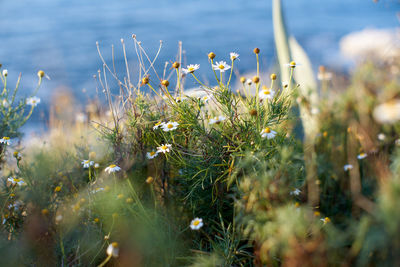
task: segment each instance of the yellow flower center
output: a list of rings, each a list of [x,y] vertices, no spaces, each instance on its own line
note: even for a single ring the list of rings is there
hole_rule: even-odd
[[[161,122],[158,122],[154,125],[157,126],[161,124]]]
[[[14,178],[14,182],[16,182],[16,183],[20,181],[22,179]]]
[[[162,150],[166,150],[167,148],[166,144],[165,146],[164,144],[161,148]]]
[[[296,65],[297,64],[293,61],[289,63],[291,64],[290,65],[291,67],[295,67]]]
[[[172,124],[168,124],[167,127],[169,129],[173,128],[174,126]]]
[[[189,67],[188,70],[189,72],[193,72],[195,70],[194,67]]]
[[[4,140],[10,140],[10,137],[3,137]]]
[[[217,66],[220,68],[218,69],[224,69],[225,67],[225,66],[221,64],[222,65]]]
[[[89,164],[90,162],[91,161],[88,160],[84,161],[84,164]]]
[[[150,156],[153,156],[157,153],[153,151],[151,153],[150,151]]]
[[[198,220],[194,221],[193,224],[194,226],[198,226],[200,223],[200,221]]]
[[[264,133],[270,133],[271,132],[270,128],[265,128],[264,131]]]
[[[268,90],[263,90],[263,94],[265,95],[269,95],[270,93],[270,91]]]
[[[108,167],[111,168],[115,168],[117,166],[114,164],[112,164]]]

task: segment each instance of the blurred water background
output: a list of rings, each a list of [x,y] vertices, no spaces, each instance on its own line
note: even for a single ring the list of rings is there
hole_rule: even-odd
[[[182,41],[188,63],[200,63],[202,67],[200,73],[207,78],[211,76],[206,56],[209,51],[214,51],[220,59],[227,59],[230,51],[238,52],[241,56],[238,68],[241,73],[254,69],[254,57],[251,50],[255,47],[260,47],[264,66],[270,66],[274,60],[274,49],[272,25],[271,0],[209,0],[193,1],[183,0],[84,0],[0,0],[0,63],[9,70],[9,78],[15,81],[19,72],[23,74],[23,95],[31,92],[37,79],[36,74],[37,70],[42,69],[51,77],[51,81],[46,81],[39,94],[44,103],[48,103],[53,92],[67,88],[82,100],[94,93],[95,84],[92,77],[102,65],[97,54],[95,42],[99,41],[106,58],[110,60],[112,43],[116,46],[116,68],[122,71],[124,66],[120,43],[120,38],[127,40],[128,57],[134,61],[133,43],[130,39],[131,34],[135,34],[153,56],[161,39],[165,42],[156,68],[162,71],[165,61],[174,60],[178,46],[178,41]],[[315,65],[324,64],[337,69],[345,68],[347,62],[339,55],[338,42],[345,34],[367,28],[393,28],[399,26],[396,14],[399,10],[399,2],[395,0],[385,0],[375,3],[371,0],[285,0],[284,4],[287,22],[290,31],[307,51]]]

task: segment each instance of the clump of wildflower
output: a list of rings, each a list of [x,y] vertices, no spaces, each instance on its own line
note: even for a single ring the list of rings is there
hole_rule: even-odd
[[[152,159],[156,157],[158,154],[158,152],[156,151],[150,151],[152,152],[147,152],[147,154],[146,155],[148,159]]]
[[[196,218],[192,220],[190,224],[190,228],[193,230],[199,230],[203,225],[203,220],[200,218]]]
[[[89,160],[84,160],[80,163],[83,165],[83,168],[89,168],[89,167],[94,165],[94,162]]]
[[[213,118],[212,118],[209,120],[209,124],[218,124],[227,119],[226,118],[226,117],[219,115],[221,116],[217,116]]]
[[[39,98],[35,96],[34,97],[30,97],[26,99],[26,103],[27,105],[31,105],[33,107],[37,106],[40,102],[41,101],[40,98]]]
[[[4,137],[0,139],[0,143],[7,145],[11,145],[11,142],[10,137]]]
[[[347,165],[344,165],[343,169],[344,167],[344,171],[348,171],[352,169],[353,169],[353,165],[349,164],[345,164]]]
[[[267,127],[263,129],[260,134],[262,138],[272,139],[273,138],[276,136],[277,132],[270,129],[270,128]]]
[[[367,154],[363,152],[361,153],[356,157],[360,160],[363,159],[367,157]]]
[[[200,65],[198,64],[192,64],[188,65],[186,68],[182,68],[182,70],[185,74],[192,73],[200,68]]]
[[[110,173],[108,174],[120,171],[121,169],[120,167],[114,164],[109,165],[106,169],[105,167],[105,172]]]
[[[112,242],[107,248],[106,252],[108,256],[117,257],[119,256],[119,246],[117,242]]]
[[[225,71],[230,69],[232,67],[230,66],[224,61],[219,61],[221,62],[215,62],[217,63],[212,65],[212,66],[214,70],[219,70],[221,72],[225,72]]]
[[[168,132],[168,131],[172,131],[176,129],[177,129],[177,128],[179,124],[180,123],[170,121],[164,124],[163,125],[162,127],[163,131]]]
[[[230,58],[233,62],[234,61],[239,58],[239,54],[234,52],[231,52],[230,54]]]
[[[20,186],[26,185],[26,182],[22,179],[10,177],[6,180],[10,182],[11,182],[12,185],[16,185],[16,184]]]
[[[270,89],[266,87],[262,87],[264,88],[259,92],[259,98],[262,100],[267,99],[271,100],[273,99],[275,95],[275,91]]]
[[[162,144],[161,146],[157,147],[157,153],[164,153],[164,154],[168,152],[169,153],[171,148],[171,144]]]

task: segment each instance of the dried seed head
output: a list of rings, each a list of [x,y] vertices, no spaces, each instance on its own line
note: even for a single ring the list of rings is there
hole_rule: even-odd
[[[169,81],[167,80],[162,80],[161,84],[166,87],[170,86],[169,85]]]
[[[252,79],[255,84],[259,83],[260,82],[260,78],[258,76],[254,76],[253,79]]]
[[[214,59],[216,57],[215,53],[211,52],[208,54],[208,56],[210,59]]]
[[[253,52],[256,54],[259,54],[260,53],[260,49],[258,48],[254,48]]]
[[[245,77],[241,77],[240,80],[240,81],[243,85],[246,81],[246,78]]]
[[[256,109],[252,109],[251,111],[250,109],[250,115],[253,116],[257,116],[257,110]]]
[[[147,76],[142,79],[142,84],[148,84],[149,83],[149,79]]]
[[[271,79],[272,80],[276,80],[277,76],[277,75],[273,73],[273,75],[272,73],[270,77]]]
[[[180,67],[180,63],[178,62],[174,62],[172,65],[173,68],[178,69]]]

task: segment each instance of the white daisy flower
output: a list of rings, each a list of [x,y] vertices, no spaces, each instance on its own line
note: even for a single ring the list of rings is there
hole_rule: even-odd
[[[164,127],[162,126],[166,123],[162,122],[158,122],[153,126],[153,130],[155,130],[159,128],[160,127]]]
[[[296,68],[294,67],[299,66],[302,65],[295,62],[295,61],[291,61],[290,63],[284,65],[291,67],[289,68]]]
[[[172,131],[176,129],[177,129],[177,128],[179,124],[180,123],[170,121],[166,123],[162,126],[163,131],[168,132],[168,131]]]
[[[384,103],[375,107],[374,112],[373,110],[373,115],[376,121],[380,123],[385,123],[392,124],[400,120],[400,100],[392,100],[392,101]]]
[[[33,107],[37,106],[37,104],[39,104],[41,100],[39,99],[41,98],[39,98],[35,96],[36,97],[30,97],[26,99],[26,103],[27,105],[31,105]]]
[[[231,68],[225,61],[221,61],[219,62],[215,62],[217,63],[212,65],[212,66],[214,70],[219,70],[221,72],[225,72],[225,71],[230,69]]]
[[[275,91],[268,88],[264,89],[259,92],[259,98],[262,100],[267,99],[271,100],[273,99],[275,95]]]
[[[3,99],[1,102],[3,107],[6,108],[10,107],[9,106],[8,100],[7,99]]]
[[[252,84],[252,80],[250,79],[246,79],[245,83],[250,86]]]
[[[294,190],[290,192],[290,196],[291,195],[297,196],[300,195],[301,192],[302,191],[297,188],[294,189]]]
[[[158,152],[154,151],[150,151],[152,152],[147,152],[147,155],[146,155],[148,159],[152,159],[156,157],[158,154]]]
[[[6,180],[12,183],[14,185],[16,184],[20,186],[26,185],[26,183],[21,179],[10,177]]]
[[[95,169],[98,169],[100,167],[99,163],[95,163],[94,166]]]
[[[262,130],[260,134],[262,138],[268,137],[267,138],[267,139],[271,139],[275,137],[277,133],[277,132],[270,129],[271,128],[266,127],[266,128]]]
[[[239,58],[239,54],[234,52],[231,52],[230,55],[230,59],[233,61]]]
[[[121,168],[114,164],[109,165],[106,169],[105,167],[105,172],[108,172],[109,174],[112,173],[117,172],[121,170]]]
[[[94,162],[89,160],[84,160],[80,163],[83,165],[83,168],[89,168],[89,167],[94,165]]]
[[[344,171],[348,171],[353,169],[353,165],[349,164],[347,164],[343,166]]]
[[[191,64],[187,66],[185,70],[185,68],[182,68],[182,70],[185,74],[192,73],[200,68],[200,65],[198,64]]]
[[[386,139],[386,135],[382,133],[380,133],[381,134],[378,134],[377,138],[379,139],[377,140],[384,141]]]
[[[7,145],[11,145],[12,141],[11,143],[10,137],[4,137],[0,139],[0,143]]]
[[[5,68],[2,72],[2,74],[4,77],[8,76],[8,70],[6,69]]]
[[[289,83],[284,81],[283,83],[282,81],[282,86],[283,88],[287,88],[289,85]]]
[[[200,218],[196,218],[192,220],[190,224],[190,228],[193,230],[199,230],[203,225],[203,220]]]
[[[157,147],[157,153],[164,153],[164,154],[168,152],[169,154],[172,145],[170,144],[162,144],[161,146]]]
[[[114,242],[110,244],[107,248],[106,252],[108,256],[117,257],[119,256],[119,247],[117,242]]]
[[[201,100],[203,103],[207,103],[209,101],[210,97],[207,95],[206,95],[202,97]]]
[[[360,153],[357,157],[359,160],[363,159],[367,157],[367,154],[363,152],[364,153]]]
[[[210,126],[212,124],[218,124],[223,121],[226,120],[226,117],[222,116],[217,116],[215,117],[210,119],[209,122]]]

